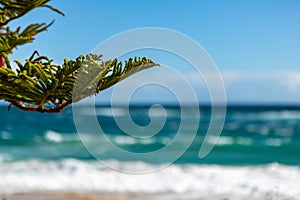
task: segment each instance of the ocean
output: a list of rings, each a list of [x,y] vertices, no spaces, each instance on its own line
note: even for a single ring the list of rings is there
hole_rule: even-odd
[[[97,106],[95,110],[97,122],[105,134],[99,135],[91,121],[92,108],[82,106],[77,113],[75,122],[71,107],[58,114],[29,113],[12,108],[9,113],[6,106],[0,106],[0,193],[47,191],[76,192],[111,193],[169,194],[188,195],[196,199],[202,196],[213,195],[241,195],[273,200],[285,198],[300,200],[300,107],[294,106],[228,106],[223,130],[217,143],[209,154],[203,158],[199,158],[199,151],[210,123],[211,111],[209,106],[200,106],[200,120],[195,134],[192,129],[194,121],[193,111],[199,107],[189,107],[185,117],[186,121],[181,127],[182,111],[179,106],[171,105],[165,106],[163,111],[159,109],[151,109],[152,118],[149,117],[149,105],[130,105],[129,112],[133,122],[141,127],[154,123],[154,127],[164,125],[156,133],[150,136],[144,135],[146,129],[135,130],[131,129],[133,135],[128,135],[116,122],[128,120],[127,112],[129,108],[123,107]],[[159,151],[169,146],[173,142],[174,146],[166,151]],[[175,139],[179,131],[182,137],[174,143]],[[139,155],[141,159],[136,159],[135,155]],[[119,153],[118,149],[126,153]],[[135,171],[143,173],[134,174]],[[153,152],[157,153],[148,157]],[[144,137],[138,137],[140,133]],[[186,142],[191,139],[191,143]]]

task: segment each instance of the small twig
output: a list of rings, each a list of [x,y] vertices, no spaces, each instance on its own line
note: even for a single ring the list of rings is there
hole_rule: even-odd
[[[13,20],[14,20],[23,16],[32,10],[32,9],[25,11],[21,13],[20,14],[10,18],[11,19],[7,19],[5,22],[1,23],[0,22],[0,26],[5,26],[6,25]]]
[[[13,102],[10,104],[16,107],[21,110],[29,112],[33,112],[50,113],[58,113],[62,111],[64,109],[69,105],[72,104],[72,101],[66,101],[64,103],[52,108],[38,107],[28,107],[23,104],[24,103],[18,102]]]

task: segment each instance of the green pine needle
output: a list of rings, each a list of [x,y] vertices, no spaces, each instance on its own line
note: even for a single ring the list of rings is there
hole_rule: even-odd
[[[51,0],[0,0],[0,57],[1,61],[0,72],[0,100],[11,102],[9,110],[12,104],[22,110],[40,112],[59,112],[72,103],[77,102],[89,96],[97,94],[115,84],[119,81],[133,74],[145,69],[159,65],[146,58],[131,58],[123,64],[116,59],[105,62],[101,60],[101,56],[90,54],[84,56],[80,56],[75,60],[67,60],[66,58],[61,66],[53,64],[51,60],[45,56],[40,56],[36,51],[29,59],[25,60],[24,64],[19,61],[15,61],[18,67],[16,71],[12,70],[8,55],[13,53],[13,50],[19,46],[32,42],[37,34],[47,30],[54,22],[54,19],[50,24],[42,23],[31,24],[22,30],[20,26],[14,31],[7,25],[12,21],[25,15],[36,8],[45,7],[64,16],[64,13],[48,4]],[[5,61],[4,67],[2,57]]]
[[[11,69],[6,67],[0,68],[0,100],[4,100],[9,102],[13,105],[23,110],[29,111],[46,112],[59,112],[72,103],[77,102],[89,96],[95,95],[115,84],[119,81],[129,76],[142,70],[150,68],[158,65],[151,60],[144,57],[142,58],[136,57],[125,62],[125,65],[117,59],[103,62],[100,55],[89,54],[88,55],[79,57],[75,60],[65,60],[62,66],[52,64],[51,60],[44,56],[40,56],[36,58],[33,56],[23,64],[16,60],[18,66],[17,73]]]

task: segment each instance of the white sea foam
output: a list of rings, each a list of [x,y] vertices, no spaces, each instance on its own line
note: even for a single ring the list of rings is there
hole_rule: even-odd
[[[217,137],[213,136],[209,136],[207,140],[209,144],[210,143],[212,144],[216,143],[217,146],[232,145],[234,143],[234,139],[233,137],[225,136]]]
[[[135,138],[126,136],[117,136],[115,137],[114,138],[114,142],[120,145],[130,145],[135,144],[137,143]]]
[[[46,139],[52,142],[58,142],[56,143],[60,142],[64,141],[63,140],[62,134],[61,136],[59,133],[52,131],[47,131],[45,134]]]
[[[11,156],[10,156],[6,154],[1,154],[0,157],[0,164],[3,162],[11,161],[12,160]]]
[[[249,146],[253,144],[253,139],[249,137],[237,137],[236,139],[236,143],[240,145],[242,145]]]
[[[126,110],[123,108],[113,107],[115,108],[97,108],[96,110],[96,114],[100,116],[113,116],[118,117],[125,116],[126,114]]]
[[[45,131],[43,136],[45,140],[54,143],[70,142],[73,141],[79,141],[80,139],[76,133],[61,133],[50,130],[46,130],[48,131]],[[93,137],[88,134],[82,134],[81,136],[86,138],[91,137]],[[41,140],[41,138],[37,136],[36,136],[35,140]]]
[[[266,111],[262,112],[244,113],[239,113],[237,112],[231,115],[231,118],[236,119],[258,120],[296,120],[300,120],[300,112],[298,111],[283,110],[281,111]]]
[[[153,144],[153,143],[157,142],[157,140],[152,138],[142,138],[138,139],[133,137],[127,136],[113,136],[115,137],[111,137],[113,142],[114,142],[119,145],[126,145],[141,144],[145,145],[149,144]]]
[[[43,190],[53,191],[80,192],[109,192],[113,193],[117,192],[144,193],[166,193],[183,194],[187,193],[201,196],[209,194],[214,195],[230,194],[235,195],[248,195],[254,197],[267,198],[265,197],[300,199],[300,193],[299,189],[300,181],[300,167],[285,166],[274,163],[269,165],[250,167],[251,166],[235,167],[212,165],[186,165],[182,166],[174,165],[151,174],[135,175],[126,174],[114,171],[107,168],[95,161],[85,162],[72,159],[57,161],[47,161],[49,162],[35,160],[14,162],[15,163],[2,162],[0,166],[0,193],[21,192],[29,192]],[[150,167],[148,164],[137,162],[118,163],[127,167],[136,168],[145,168]]]
[[[10,133],[6,131],[1,131],[0,134],[0,138],[6,140],[11,139],[11,137],[12,137]]]
[[[284,140],[279,138],[268,138],[270,139],[266,139],[265,144],[269,146],[278,146],[276,147],[281,146],[284,144]]]

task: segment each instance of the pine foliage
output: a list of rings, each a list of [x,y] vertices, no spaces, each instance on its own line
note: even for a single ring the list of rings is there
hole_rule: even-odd
[[[21,31],[21,27],[19,27],[13,32],[7,24],[13,20],[23,16],[32,10],[39,7],[46,7],[63,15],[63,13],[55,8],[47,4],[51,0],[0,0],[0,58],[5,58],[5,66],[0,66],[0,100],[4,100],[10,103],[9,110],[11,105],[15,106],[22,110],[28,111],[45,112],[59,112],[72,103],[77,102],[89,96],[97,94],[115,84],[119,81],[133,74],[145,69],[158,65],[151,60],[144,57],[142,58],[137,57],[133,59],[131,58],[123,63],[117,59],[106,61],[102,61],[102,55],[89,54],[85,56],[81,55],[77,59],[73,60],[65,59],[62,65],[55,65],[52,60],[45,56],[40,56],[37,51],[28,59],[23,63],[19,61],[14,62],[19,66],[15,72],[12,68],[8,55],[11,54],[16,47],[33,41],[35,35],[46,30],[53,22],[48,25],[44,23],[36,24],[31,24]]]

